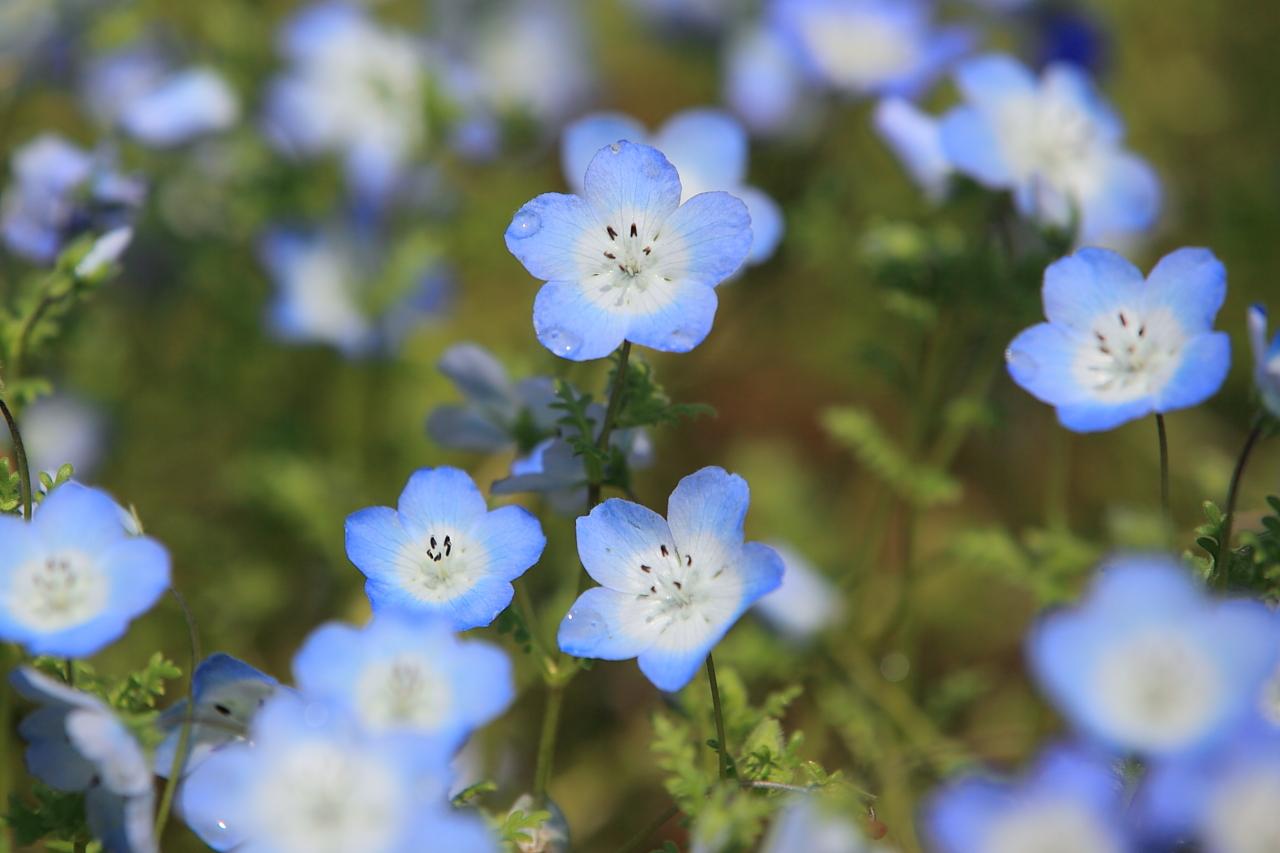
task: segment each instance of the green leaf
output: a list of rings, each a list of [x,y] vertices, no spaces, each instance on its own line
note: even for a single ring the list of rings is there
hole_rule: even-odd
[[[871,414],[862,408],[850,406],[830,409],[822,416],[822,424],[831,436],[850,450],[861,464],[877,476],[900,498],[922,509],[952,503],[960,498],[962,491],[960,483],[941,470],[922,463],[913,462],[896,444],[885,435]]]

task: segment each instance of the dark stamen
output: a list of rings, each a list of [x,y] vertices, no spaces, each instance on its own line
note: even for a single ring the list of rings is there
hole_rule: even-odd
[[[661,544],[660,547],[661,556],[665,557],[669,556],[669,552],[665,544]]]
[[[606,251],[603,256],[612,260],[616,260],[616,256],[614,253]]]
[[[650,566],[643,564],[640,565],[641,570],[646,573],[649,573],[653,570]]]
[[[222,704],[215,704],[215,710],[220,714],[224,716],[231,716],[231,710],[226,706]]]
[[[686,555],[686,566],[691,566],[692,564],[692,559],[691,555]]]
[[[617,233],[611,226],[607,226],[607,233],[611,240],[616,239]]]
[[[630,227],[630,236],[634,237],[638,236],[638,229],[636,224],[632,223]]]
[[[682,589],[683,587],[681,582],[679,581],[674,581],[674,586],[678,589]]]
[[[643,253],[647,256],[651,254],[651,247],[646,247],[643,249]]]

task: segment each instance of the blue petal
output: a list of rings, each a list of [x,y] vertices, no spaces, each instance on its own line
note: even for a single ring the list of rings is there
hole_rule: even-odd
[[[677,545],[682,553],[698,554],[713,551],[719,552],[727,546],[736,550],[744,540],[743,528],[750,497],[749,487],[743,478],[718,467],[706,467],[682,479],[670,496],[668,506],[668,525]]]
[[[1037,80],[1028,68],[1011,56],[1000,54],[989,54],[960,64],[955,71],[955,82],[967,102],[985,112],[999,111],[1010,98],[1034,97],[1038,91]]]
[[[874,123],[878,133],[894,151],[913,179],[931,199],[939,199],[945,190],[952,167],[943,147],[941,125],[939,120],[923,112],[912,103],[900,98],[889,98],[879,102],[874,115]],[[758,232],[759,226],[753,213],[753,226]]]
[[[637,594],[646,590],[650,584],[641,568],[662,558],[661,547],[676,550],[671,531],[666,521],[656,513],[638,504],[614,498],[599,504],[587,516],[578,518],[576,524],[578,551],[583,567],[592,578],[604,586],[621,592]]]
[[[1210,250],[1202,248],[1182,248],[1164,257],[1148,275],[1147,294],[1148,308],[1167,307],[1172,311],[1187,333],[1196,334],[1211,329],[1214,321],[1226,298],[1227,286],[1227,275],[1225,267]]]
[[[164,547],[150,537],[131,537],[106,548],[100,556],[100,567],[113,579],[109,608],[125,619],[131,619],[149,610],[169,587],[171,570],[170,556]]]
[[[422,468],[412,474],[399,498],[398,509],[401,525],[408,534],[422,536],[429,535],[433,526],[440,525],[464,527],[487,512],[487,505],[483,496],[471,477],[464,471],[455,467],[442,466],[435,468]]]
[[[104,853],[157,853],[159,848],[153,833],[155,798],[152,792],[130,797],[123,797],[98,786],[87,793],[85,799],[86,820],[92,834],[101,842]]]
[[[746,132],[734,118],[724,111],[704,108],[683,111],[669,119],[655,135],[652,144],[666,156],[678,171],[687,196],[709,190],[730,190],[742,183],[746,175],[749,145]]]
[[[1063,426],[1077,432],[1093,432],[1109,430],[1125,423],[1145,416],[1153,411],[1152,398],[1143,397],[1122,403],[1105,403],[1089,401],[1081,401],[1059,405],[1057,409],[1058,419]]]
[[[677,280],[670,283],[668,300],[652,313],[632,316],[626,337],[634,343],[660,351],[681,353],[690,351],[701,343],[711,331],[718,304],[717,294],[713,288],[698,281]]]
[[[416,611],[406,606],[404,610],[442,616],[447,619],[456,632],[489,625],[509,606],[514,596],[514,590],[510,582],[489,575],[477,581],[474,586],[461,595],[438,605],[419,602]]]
[[[957,107],[945,114],[941,120],[940,133],[943,151],[947,160],[959,171],[990,188],[1004,188],[1010,186],[1014,179],[1009,163],[1005,159],[1001,145],[993,125],[979,110],[969,107]]]
[[[754,132],[767,134],[795,128],[797,124],[804,124],[804,115],[810,106],[804,78],[789,47],[771,28],[753,27],[733,38],[725,52],[724,99],[744,120]]]
[[[1051,405],[1059,405],[1088,398],[1088,391],[1080,385],[1073,371],[1073,366],[1079,347],[1080,337],[1061,325],[1042,323],[1022,331],[1010,344],[1006,352],[1007,368],[1014,381],[1037,399]]]
[[[408,567],[402,564],[402,553],[416,541],[416,537],[409,534],[404,528],[396,511],[385,507],[370,507],[352,514],[345,521],[345,545],[348,558],[369,580],[370,584],[380,588],[399,588],[401,575]]]
[[[498,452],[512,445],[513,440],[506,430],[481,411],[473,408],[454,405],[441,405],[429,414],[426,424],[426,430],[431,439],[445,448],[479,452]]]
[[[1119,307],[1140,305],[1144,299],[1144,280],[1140,271],[1117,253],[1105,249],[1085,248],[1052,264],[1045,272],[1043,295],[1045,315],[1053,323],[1063,325],[1081,334],[1092,334],[1094,320],[1100,315],[1108,314]]]
[[[158,146],[178,145],[204,134],[225,129],[233,125],[239,115],[239,103],[234,93],[223,78],[208,68],[192,68],[172,76],[158,88],[135,100],[127,106],[120,119],[126,131],[143,143]]]
[[[605,230],[598,220],[601,214],[594,212],[584,199],[578,196],[548,193],[539,196],[528,202],[517,211],[505,233],[506,247],[534,277],[546,281],[562,279],[572,280],[589,274],[595,259],[579,247],[586,234]]]
[[[677,171],[660,151],[652,147],[623,141],[606,147],[597,153],[589,165],[584,177],[584,196],[593,211],[598,222],[610,224],[620,234],[635,223],[642,234],[659,233],[663,223],[679,206],[682,189]],[[543,278],[565,278],[569,276],[557,275]]]
[[[46,546],[60,548],[78,547],[92,553],[125,537],[126,533],[122,523],[121,507],[104,492],[71,482],[56,488],[40,505],[33,522],[36,531]]]
[[[513,389],[503,366],[486,348],[470,343],[463,343],[452,346],[443,353],[437,367],[467,398],[480,404],[500,407],[509,406],[513,395]]]
[[[0,582],[4,581],[10,572],[42,554],[45,549],[30,525],[18,517],[6,514],[0,516],[0,540],[5,544],[0,550]]]
[[[1153,408],[1163,413],[1197,405],[1216,394],[1228,375],[1231,364],[1231,348],[1230,337],[1224,332],[1215,332],[1196,336],[1184,345],[1181,355],[1181,365],[1167,383],[1155,396]]]
[[[968,27],[948,27],[939,30],[927,37],[915,65],[905,73],[885,81],[875,88],[883,95],[916,98],[956,61],[972,50],[977,39],[975,32]]]
[[[591,114],[569,124],[563,131],[561,146],[561,163],[566,182],[576,192],[581,192],[587,169],[595,155],[604,147],[623,140],[644,144],[648,141],[647,131],[641,123],[630,116],[620,113],[603,112]]]
[[[629,318],[624,314],[608,310],[591,300],[577,281],[550,281],[541,288],[534,302],[533,323],[538,340],[555,355],[574,361],[583,361],[606,357],[622,343],[629,329]]]
[[[753,239],[750,216],[746,206],[741,200],[725,192],[707,192],[693,197],[672,214],[661,229],[661,238],[664,244],[661,258],[654,268],[655,273],[673,280],[690,280],[714,287],[737,270],[746,259],[751,250]]]
[[[1063,105],[1088,117],[1099,141],[1117,145],[1123,137],[1124,129],[1120,118],[1100,96],[1090,76],[1078,67],[1067,63],[1057,63],[1044,70],[1040,96],[1057,104]]]
[[[30,743],[25,752],[26,768],[33,776],[56,790],[71,792],[87,790],[98,770],[72,746],[66,735],[65,724],[69,708],[45,706],[24,717],[19,727],[19,734]]]
[[[1082,200],[1081,211],[1081,241],[1099,240],[1150,228],[1158,217],[1161,201],[1161,189],[1158,177],[1147,162],[1133,155],[1117,151],[1108,158],[1102,174],[1097,180],[1097,190]]]
[[[561,623],[557,638],[560,649],[566,653],[578,657],[612,660],[622,660],[636,657],[651,646],[656,635],[645,621],[649,611],[638,604],[636,594],[596,586],[580,595]]]
[[[478,728],[499,716],[514,702],[515,690],[511,658],[497,646],[479,642],[461,642],[454,647],[450,664],[457,690],[458,712],[468,728]]]
[[[494,578],[509,581],[520,576],[538,561],[547,542],[538,519],[522,507],[507,506],[492,511],[476,523],[471,532],[478,545],[484,549],[488,562],[488,569]]]
[[[748,542],[742,548],[742,559],[738,569],[743,581],[743,601],[741,607],[743,611],[761,598],[781,587],[786,568],[781,556],[774,548],[757,542]]]
[[[747,259],[748,264],[759,264],[769,259],[774,253],[783,236],[784,230],[784,218],[780,206],[769,196],[762,191],[752,186],[740,186],[733,189],[732,193],[744,202],[748,210],[753,238],[750,252]]]
[[[1268,319],[1266,308],[1260,304],[1252,304],[1247,312],[1247,325],[1255,363],[1260,366],[1265,364],[1268,356],[1268,346],[1267,341]],[[1279,335],[1276,343],[1280,343]]]
[[[709,641],[685,648],[670,645],[662,646],[652,646],[637,657],[640,669],[658,689],[667,692],[676,692],[688,684],[703,664],[715,645],[723,635],[723,631],[711,637]]]
[[[246,842],[245,818],[249,804],[244,801],[245,794],[251,790],[260,770],[253,748],[245,744],[232,744],[213,753],[186,778],[178,791],[178,806],[183,819],[194,833],[215,851],[233,850]]]

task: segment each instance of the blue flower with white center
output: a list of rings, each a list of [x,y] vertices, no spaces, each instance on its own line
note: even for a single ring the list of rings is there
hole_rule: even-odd
[[[1226,270],[1208,249],[1181,248],[1162,259],[1145,280],[1139,270],[1115,252],[1085,248],[1046,269],[1042,294],[1047,322],[1022,331],[1010,344],[1005,355],[1009,372],[1014,381],[1039,400],[1056,407],[1059,420],[1067,428],[1079,432],[1104,431],[1152,413],[1164,413],[1200,404],[1218,391],[1230,368],[1230,341],[1227,333],[1213,331],[1213,321],[1226,295]]]
[[[514,591],[511,583],[539,560],[546,541],[538,520],[522,507],[506,506],[489,512],[485,499],[469,475],[455,467],[423,468],[411,475],[395,509],[375,506],[350,515],[346,522],[346,550],[351,562],[368,578],[366,590],[375,611],[398,610],[439,617],[457,631],[490,624],[512,599]]]
[[[755,606],[755,611],[782,635],[793,642],[802,643],[841,621],[844,615],[844,608],[839,589],[800,554],[789,546],[778,543],[769,543],[782,559],[785,569],[781,584],[777,589],[761,598]]]
[[[718,303],[714,287],[735,272],[747,258],[752,244],[750,217],[744,202],[724,192],[706,192],[680,204],[682,189],[678,172],[659,150],[621,140],[598,151],[585,172],[583,195],[543,194],[519,209],[505,233],[506,245],[532,275],[546,282],[534,302],[534,328],[541,343],[556,355],[575,361],[603,358],[626,341],[664,351],[688,352],[709,334]]]
[[[811,77],[849,96],[894,95],[914,97],[970,49],[975,37],[967,28],[933,26],[933,7],[925,0],[773,0],[770,9],[771,24],[786,39]]]
[[[214,653],[197,666],[193,676],[193,698],[187,752],[182,774],[187,775],[211,753],[227,744],[242,741],[247,737],[252,720],[257,712],[280,687],[277,680],[246,663],[224,653]],[[156,723],[166,736],[152,757],[156,775],[167,778],[172,770],[182,730],[188,719],[188,701],[184,698],[163,712]]]
[[[1077,729],[1102,744],[1119,751],[1157,757],[1186,754],[1209,747],[1234,726],[1256,714],[1261,689],[1277,662],[1275,632],[1267,607],[1253,600],[1211,600],[1177,560],[1159,556],[1120,557],[1103,566],[1084,602],[1078,607],[1048,615],[1029,633],[1027,651],[1031,669],[1052,702]]]
[[[179,793],[181,814],[195,833],[216,851],[236,850],[255,853],[402,853],[413,850],[435,849],[474,853],[498,850],[480,823],[448,813],[444,798],[449,779],[439,756],[423,744],[374,738],[338,707],[297,694],[281,692],[269,700],[252,721],[249,741],[230,744],[212,754],[189,775]]]
[[[521,445],[529,434],[541,438],[553,430],[560,414],[552,405],[556,400],[555,384],[549,377],[533,377],[512,383],[503,365],[487,350],[477,344],[463,343],[450,347],[442,356],[437,366],[464,396],[466,403],[440,405],[430,413],[426,426],[427,434],[439,444],[448,448],[484,452],[497,452]]]
[[[307,696],[331,702],[351,714],[365,730],[374,734],[422,739],[445,754],[453,752],[471,732],[502,714],[515,697],[511,662],[501,649],[485,643],[457,640],[447,624],[435,618],[383,611],[362,629],[332,622],[314,631],[294,658],[293,667],[297,687]]]
[[[873,119],[874,128],[897,156],[911,177],[931,201],[940,201],[945,194],[953,171],[943,146],[940,122],[903,98],[894,97],[882,100],[877,106]]]
[[[1055,226],[1078,225],[1078,239],[1085,244],[1124,237],[1151,228],[1159,214],[1160,183],[1148,164],[1123,148],[1123,124],[1107,104],[1101,100],[1089,78],[1077,67],[1061,64],[1050,66],[1040,79],[1018,61],[1004,55],[989,55],[961,64],[954,77],[966,103],[950,111],[942,118],[942,137],[947,156],[957,170],[989,188],[1012,191],[1017,209],[1024,215]]]
[[[742,200],[746,205],[750,218],[753,241],[747,264],[758,264],[772,256],[783,234],[782,211],[774,200],[758,188],[746,184],[749,144],[745,129],[730,114],[714,109],[690,109],[674,115],[652,136],[634,119],[618,113],[598,113],[583,118],[566,127],[562,139],[561,156],[566,181],[576,193],[584,192],[583,179],[593,158],[601,149],[621,140],[652,146],[662,152],[678,172],[684,201],[705,192],[722,190]]]
[[[934,794],[923,815],[923,829],[936,853],[1030,853],[1034,851],[1088,851],[1092,853],[1128,853],[1133,849],[1125,834],[1123,818],[1125,804],[1123,780],[1107,758],[1060,745],[1044,751],[1030,771],[1017,781],[972,775],[956,780]]]
[[[150,537],[132,535],[124,523],[126,514],[107,494],[72,482],[58,487],[42,502],[30,524],[12,516],[0,516],[0,632],[0,639],[21,644],[31,653],[67,657],[87,657],[119,638],[133,619],[150,609],[169,586],[171,560],[163,547]]]
[[[784,570],[782,560],[773,549],[756,542],[744,542],[743,527],[749,501],[748,484],[740,477],[710,466],[682,479],[670,496],[666,520],[642,505],[610,498],[577,521],[578,552],[585,570],[600,586],[582,593],[562,622],[558,635],[560,649],[574,656],[610,660],[638,658],[640,669],[660,691],[677,691],[686,685],[721,638],[754,601],[780,586]]]
[[[1268,321],[1266,309],[1260,304],[1255,304],[1249,309],[1248,318],[1249,334],[1254,357],[1254,379],[1264,407],[1275,417],[1280,417],[1280,331],[1268,342]]]
[[[30,773],[57,790],[84,793],[86,816],[91,831],[108,853],[156,853],[158,846],[152,830],[155,806],[152,774],[140,744],[100,699],[66,686],[27,666],[12,672],[10,682],[21,696],[41,706],[21,722],[19,732],[28,742],[26,761]]]

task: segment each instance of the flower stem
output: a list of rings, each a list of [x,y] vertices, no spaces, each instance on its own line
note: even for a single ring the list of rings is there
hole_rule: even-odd
[[[1156,418],[1160,458],[1160,472],[1161,504],[1163,517],[1167,535],[1172,536],[1173,526],[1170,493],[1169,455],[1166,426],[1163,414],[1157,413]]]
[[[719,761],[719,772],[721,781],[730,778],[730,769],[722,707],[714,663],[712,654],[707,655],[706,666],[713,706],[717,737],[717,746]]]
[[[158,843],[162,838],[171,810],[174,795],[189,756],[190,737],[195,713],[194,688],[195,669],[201,658],[199,635],[189,607],[185,599],[177,589],[171,586],[169,591],[181,608],[188,632],[190,658],[186,696],[187,706],[174,757],[155,819],[154,836]]]
[[[631,341],[624,341],[619,350],[619,360],[611,386],[609,399],[597,443],[597,450],[607,453],[614,426],[622,406],[631,350]],[[588,512],[601,501],[602,482],[600,477],[592,477],[588,484]]]
[[[11,436],[20,479],[21,495],[24,519],[30,522],[32,515],[32,492],[29,466],[24,444],[14,415],[4,400],[0,398],[0,412],[3,416]]]
[[[1261,437],[1266,418],[1260,413],[1256,418],[1243,446],[1232,473],[1225,505],[1223,530],[1218,552],[1215,558],[1213,578],[1219,583],[1226,582],[1226,569],[1229,565],[1235,512],[1239,489],[1243,474],[1254,447]]]
[[[545,804],[547,789],[552,772],[559,719],[565,688],[564,684],[548,685],[548,690],[539,742],[532,795],[536,805],[540,807]]]

